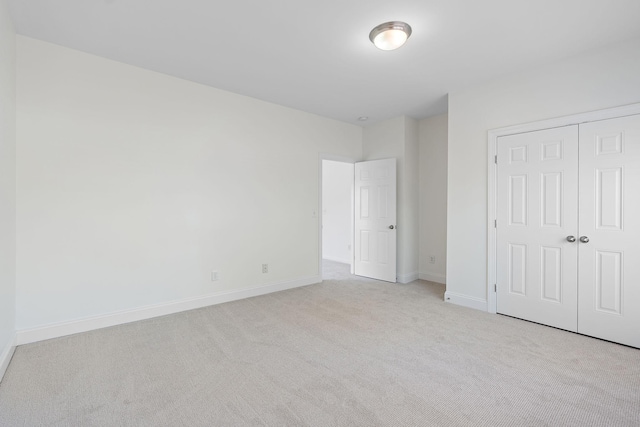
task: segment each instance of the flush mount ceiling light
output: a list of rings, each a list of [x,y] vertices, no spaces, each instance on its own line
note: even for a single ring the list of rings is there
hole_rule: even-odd
[[[375,46],[382,50],[393,50],[402,46],[412,33],[412,29],[407,23],[399,21],[390,21],[376,26],[370,33],[369,38]]]

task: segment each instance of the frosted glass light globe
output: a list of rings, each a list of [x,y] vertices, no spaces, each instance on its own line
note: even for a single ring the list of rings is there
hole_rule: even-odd
[[[382,50],[393,50],[398,48],[404,44],[407,40],[407,36],[405,32],[400,30],[388,30],[381,33],[374,38],[374,42],[375,46]]]
[[[399,48],[406,42],[412,31],[410,26],[404,22],[392,21],[376,26],[371,32],[369,36],[370,40],[374,43],[375,46],[382,50],[393,50]]]

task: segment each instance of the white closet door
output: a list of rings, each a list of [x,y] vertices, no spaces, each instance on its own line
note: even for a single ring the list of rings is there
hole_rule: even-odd
[[[640,115],[580,124],[580,239],[584,241],[579,244],[579,295],[578,332],[585,334],[640,348]]]
[[[501,137],[498,141],[497,185],[497,312],[504,314],[572,331],[577,331],[577,243],[568,241],[568,236],[578,236],[578,126],[565,127]]]

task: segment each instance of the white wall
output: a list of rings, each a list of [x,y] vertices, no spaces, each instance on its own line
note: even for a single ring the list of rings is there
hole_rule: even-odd
[[[402,116],[374,124],[364,129],[363,136],[363,161],[387,158],[397,158],[397,273],[398,281],[405,283],[418,279],[418,236],[419,232],[418,215],[418,124],[416,120]]]
[[[15,32],[4,0],[0,0],[0,380],[8,363],[15,336],[16,266],[15,260],[16,212],[15,173],[16,162],[15,151],[16,147],[15,80]]]
[[[419,173],[420,179],[420,238],[419,263],[420,279],[446,283],[446,261],[447,189],[447,162],[448,118],[447,113],[421,120],[419,133],[420,137],[420,169]],[[435,257],[435,263],[430,262],[430,256]]]
[[[362,149],[361,128],[174,78],[28,38],[18,36],[18,137],[17,170],[18,211],[17,264],[17,328],[21,330],[121,311],[273,283],[319,280],[319,152],[358,159]],[[218,270],[220,281],[210,281],[211,270]],[[261,273],[261,264],[269,263],[269,274]]]
[[[353,233],[352,229],[353,215],[352,209],[353,201],[354,164],[334,161],[324,160],[322,164],[322,217],[323,221],[322,236],[323,236],[322,255],[324,259],[350,264],[352,263],[352,247]]]
[[[471,89],[450,94],[449,99],[448,192],[447,235],[447,295],[453,302],[478,307],[487,305],[487,130],[496,128],[640,102],[640,39],[634,39],[529,71],[505,77]]]
[[[398,234],[401,245],[400,257],[398,261],[399,280],[403,283],[407,283],[419,279],[419,175],[419,124],[417,120],[404,116],[404,150],[402,164],[400,171],[402,175],[402,186],[399,192],[400,196],[398,200],[400,208],[399,213]]]

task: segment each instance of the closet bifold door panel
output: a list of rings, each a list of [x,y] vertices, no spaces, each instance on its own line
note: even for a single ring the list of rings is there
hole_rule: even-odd
[[[499,137],[497,148],[497,312],[503,314],[577,332],[577,245],[567,236],[576,236],[578,232],[578,126],[564,127]]]
[[[579,215],[578,332],[584,334],[640,348],[640,115],[631,116],[580,124],[579,172]]]

